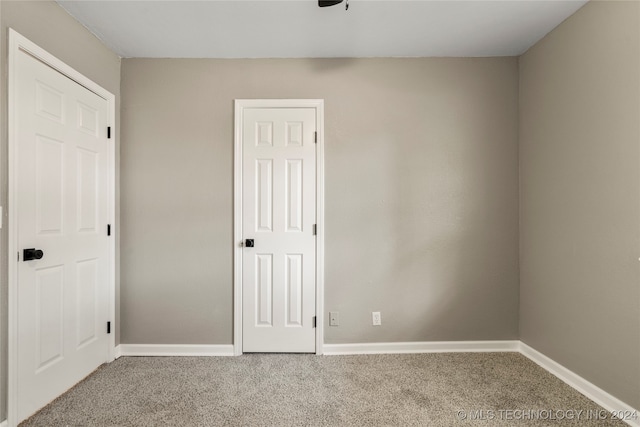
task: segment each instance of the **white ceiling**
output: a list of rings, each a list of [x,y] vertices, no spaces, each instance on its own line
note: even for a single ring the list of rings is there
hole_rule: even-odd
[[[198,1],[177,0],[169,1],[145,0],[57,0],[59,4],[121,57],[194,58],[399,57],[449,56],[459,57],[510,56],[521,54],[583,5],[587,0],[502,0],[494,1],[476,0],[466,1],[450,0],[432,1],[368,0],[350,0],[349,10],[342,4],[327,8],[318,8],[316,0]]]

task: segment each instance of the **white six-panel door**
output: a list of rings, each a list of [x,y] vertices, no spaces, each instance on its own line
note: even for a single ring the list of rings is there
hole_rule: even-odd
[[[109,341],[106,328],[109,306],[109,245],[106,231],[108,216],[107,101],[25,53],[19,52],[16,58],[16,140],[15,151],[16,211],[18,219],[17,240],[19,255],[17,274],[17,331],[19,343],[17,358],[17,420],[23,420],[75,384],[107,360]],[[41,249],[44,253],[41,259],[25,261],[23,250],[29,248]]]
[[[249,108],[244,110],[242,127],[243,131],[242,224],[244,243],[242,258],[242,336],[243,352],[315,352],[316,332],[314,322],[316,299],[316,246],[314,228],[316,217],[316,146],[314,139],[316,128],[316,110],[312,108]],[[253,239],[253,247],[246,243],[246,239]]]

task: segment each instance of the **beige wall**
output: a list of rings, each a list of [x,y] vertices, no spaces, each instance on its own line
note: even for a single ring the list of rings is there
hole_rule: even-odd
[[[520,62],[521,291],[520,332],[521,340],[636,408],[640,408],[640,250],[640,32],[640,4],[636,2],[590,2],[521,57]]]
[[[121,318],[123,343],[232,344],[232,220],[233,100],[239,98],[325,98],[326,128],[326,311],[340,311],[341,326],[325,328],[327,343],[393,341],[518,339],[518,175],[517,144],[518,70],[516,58],[455,59],[425,58],[421,59],[220,60],[123,59],[122,68],[122,271]],[[371,327],[372,310],[382,311],[383,327]]]
[[[7,131],[7,64],[8,28],[12,28],[116,95],[117,111],[119,111],[120,89],[120,59],[100,42],[53,1],[13,1],[1,0],[0,4],[1,34],[1,52],[0,59],[1,79],[0,94],[1,110],[0,121],[2,132],[0,136],[0,169],[2,173],[0,177],[0,203],[4,208],[4,224],[7,224]],[[7,367],[6,363],[7,335],[7,255],[2,255],[0,267],[0,314],[0,347],[2,351],[0,355],[0,421],[6,417],[6,407]],[[0,229],[0,253],[7,254],[7,226]],[[120,120],[117,113],[116,121]]]

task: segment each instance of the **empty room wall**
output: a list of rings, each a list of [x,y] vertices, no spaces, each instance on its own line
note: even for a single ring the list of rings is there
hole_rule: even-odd
[[[326,160],[326,311],[340,311],[341,326],[325,328],[325,343],[452,340],[497,340],[518,338],[518,151],[517,146],[518,70],[516,58],[453,59],[425,58],[417,59],[303,59],[243,60],[122,59],[122,139],[121,342],[133,344],[232,344],[233,100],[253,98],[321,98],[325,100]],[[372,310],[382,311],[382,327],[371,327]]]
[[[591,1],[521,57],[520,61],[521,273],[521,292],[520,333],[522,341],[636,408],[640,408],[640,201],[640,4],[636,2],[595,2]]]
[[[1,0],[0,4],[1,36],[2,43],[0,61],[1,76],[0,97],[1,102],[0,167],[2,173],[0,177],[1,203],[3,207],[3,224],[7,225],[7,102],[7,70],[8,28],[12,28],[35,43],[116,95],[116,120],[118,122],[120,85],[120,58],[106,47],[53,1],[13,1]],[[0,252],[1,256],[0,275],[0,349],[2,349],[0,369],[0,420],[6,419],[7,356],[7,236],[7,227],[0,228]]]

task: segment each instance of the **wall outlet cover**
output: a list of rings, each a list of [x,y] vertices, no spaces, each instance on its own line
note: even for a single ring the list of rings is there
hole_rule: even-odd
[[[381,324],[381,312],[372,312],[372,322],[373,326],[380,326]]]

